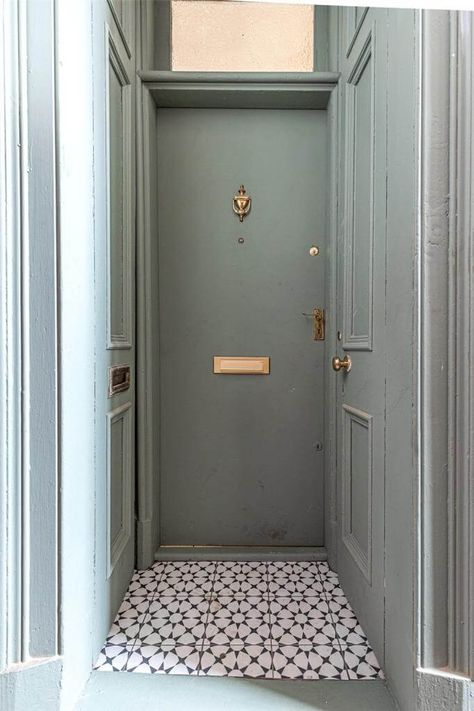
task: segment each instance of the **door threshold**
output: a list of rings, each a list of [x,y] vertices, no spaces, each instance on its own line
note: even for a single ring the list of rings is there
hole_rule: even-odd
[[[295,546],[222,546],[214,545],[202,546],[167,545],[159,547],[155,553],[155,560],[183,561],[188,560],[219,560],[242,561],[278,560],[287,561],[327,561],[327,552],[325,547]]]

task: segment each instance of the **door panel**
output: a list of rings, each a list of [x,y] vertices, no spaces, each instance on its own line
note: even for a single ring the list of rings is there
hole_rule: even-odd
[[[371,350],[372,330],[372,284],[373,220],[373,178],[374,104],[373,99],[374,83],[372,38],[371,34],[357,59],[346,86],[347,155],[346,220],[344,266],[345,285],[344,292],[344,348]]]
[[[343,587],[360,620],[379,659],[383,659],[384,568],[385,386],[385,305],[386,163],[385,28],[377,11],[369,10],[363,17],[355,42],[341,70],[345,96],[345,110],[341,119],[345,122],[344,176],[345,196],[340,225],[343,237],[338,257],[339,292],[344,295],[338,312],[343,349],[352,359],[351,371],[334,374],[338,381],[338,478],[339,502],[338,569]]]
[[[120,3],[97,2],[93,4],[95,106],[94,153],[94,185],[96,228],[95,251],[97,332],[103,335],[103,349],[97,351],[96,379],[97,475],[96,509],[97,567],[97,616],[99,625],[110,625],[133,573],[135,550],[134,514],[134,461],[135,405],[134,370],[135,362],[134,323],[134,286],[135,252],[134,204],[135,188],[133,95],[135,67],[131,44],[125,43],[122,22],[126,12],[112,12]],[[129,388],[112,388],[112,369],[116,366],[128,367],[130,375]],[[129,21],[134,15],[127,12]]]
[[[313,111],[166,109],[158,112],[158,155],[161,441],[161,504],[162,544],[277,545],[323,545],[323,453],[317,449],[323,438],[323,343],[312,341],[312,319],[303,315],[324,304],[324,244],[326,228],[326,113]],[[213,356],[270,356],[269,376],[213,375]],[[232,198],[242,182],[252,198],[251,213],[241,224],[232,211]],[[308,256],[312,243],[321,247],[319,257]]]

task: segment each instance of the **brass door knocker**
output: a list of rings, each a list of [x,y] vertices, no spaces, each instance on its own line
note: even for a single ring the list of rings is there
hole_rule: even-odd
[[[233,209],[234,213],[238,215],[240,222],[243,222],[244,217],[245,217],[249,214],[252,200],[246,193],[244,185],[241,185],[238,193],[234,195],[233,202]]]

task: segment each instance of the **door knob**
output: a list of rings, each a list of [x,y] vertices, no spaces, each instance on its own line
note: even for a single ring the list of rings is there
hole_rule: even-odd
[[[341,370],[346,370],[346,372],[350,372],[352,365],[352,361],[349,355],[346,354],[342,359],[336,356],[332,358],[332,367],[334,371],[338,372]]]

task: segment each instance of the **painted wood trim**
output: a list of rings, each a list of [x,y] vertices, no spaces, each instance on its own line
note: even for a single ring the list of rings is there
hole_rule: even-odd
[[[337,85],[339,74],[325,72],[303,73],[203,73],[153,71],[139,73],[142,82],[146,83],[158,107],[192,108],[196,107],[221,108],[326,109],[333,88]]]
[[[474,251],[473,217],[474,203],[473,113],[474,107],[474,24],[471,12],[450,13],[450,132],[449,141],[450,171],[449,249],[451,268],[449,294],[449,321],[454,332],[449,339],[449,361],[450,365],[448,419],[448,440],[450,451],[448,491],[449,513],[449,532],[448,569],[449,659],[451,668],[472,678],[474,674],[474,616],[472,605],[474,589],[474,468],[472,461],[474,446],[474,379],[472,373],[472,353],[474,337],[474,282],[472,274]]]
[[[137,72],[143,83],[199,84],[221,84],[234,86],[240,84],[256,86],[262,85],[296,85],[300,84],[317,85],[321,84],[336,85],[340,76],[338,72],[230,72],[196,72],[148,70]]]
[[[133,24],[130,19],[131,15],[134,11],[133,3],[121,0],[118,1],[122,3],[122,17],[119,17],[119,13],[116,7],[114,0],[107,0],[108,5],[116,26],[124,47],[129,59],[132,57],[132,53],[129,39],[127,38],[127,34],[131,37]],[[124,11],[125,13],[125,22],[124,19]]]
[[[344,404],[342,407],[343,411],[343,475],[342,498],[342,538],[348,552],[370,585],[372,580],[372,522],[373,456],[373,417],[365,412]],[[351,496],[352,484],[350,475],[351,467],[351,433],[350,429],[352,421],[367,429],[367,456],[368,468],[367,491],[367,553],[363,551],[357,539],[353,534],[350,527]]]
[[[21,361],[22,345],[21,322],[21,245],[22,223],[22,170],[20,149],[21,143],[21,127],[18,107],[22,106],[21,93],[22,68],[19,61],[19,15],[16,3],[4,3],[1,29],[3,41],[0,45],[0,61],[2,68],[2,78],[0,82],[0,150],[2,157],[0,164],[0,289],[0,527],[0,673],[11,664],[21,661],[22,587],[21,552],[22,541],[21,482],[22,478],[21,463],[22,440],[21,435],[21,394],[22,384]]]
[[[3,40],[1,52],[2,65],[0,122],[2,158],[0,200],[1,243],[0,262],[2,301],[0,309],[0,335],[2,368],[0,379],[0,500],[0,564],[5,572],[0,578],[0,670],[35,657],[50,658],[57,653],[59,593],[58,570],[58,389],[56,197],[54,2],[48,1],[41,4],[12,2],[4,6],[1,29]]]
[[[338,176],[340,156],[340,132],[339,111],[342,104],[341,97],[342,83],[339,83],[331,95],[328,110],[328,118],[330,130],[330,152],[329,227],[328,234],[326,294],[327,314],[327,325],[325,351],[325,400],[326,410],[324,455],[325,465],[325,540],[329,561],[332,568],[337,570],[337,434],[337,395],[338,385],[337,378],[331,377],[331,357],[337,350],[339,343],[337,337],[338,307],[337,277],[338,254],[339,192],[340,188]],[[329,13],[330,40],[329,49],[329,62],[331,67],[337,67],[339,52],[339,8],[330,8]]]
[[[106,124],[107,128],[106,137],[107,165],[110,165],[110,107],[109,66],[114,70],[122,88],[123,130],[124,155],[130,158],[123,161],[127,171],[123,176],[123,217],[122,250],[123,261],[122,270],[123,281],[122,290],[122,333],[113,333],[112,320],[112,303],[111,286],[113,276],[111,266],[112,245],[111,240],[111,223],[110,214],[111,208],[110,181],[107,182],[107,268],[108,272],[107,281],[107,349],[112,350],[128,350],[132,348],[133,336],[131,332],[132,316],[132,289],[130,263],[131,259],[131,236],[133,229],[132,221],[133,219],[131,202],[132,190],[132,171],[131,167],[132,137],[132,110],[131,79],[128,74],[110,28],[107,24],[105,28],[106,38],[106,57],[107,61],[106,74]]]
[[[346,87],[346,135],[345,139],[346,165],[344,243],[343,347],[347,350],[373,351],[373,266],[374,244],[374,208],[375,138],[376,133],[375,120],[375,25],[372,25],[351,70]],[[357,144],[355,139],[356,121],[355,113],[356,107],[356,87],[369,62],[372,62],[371,71],[371,126],[370,186],[369,229],[368,241],[369,245],[368,308],[368,328],[366,334],[355,334],[353,326],[354,304],[353,264],[354,260],[354,207],[356,184],[355,152]]]
[[[349,7],[346,11],[346,23],[345,27],[346,35],[346,56],[348,58],[354,46],[365,18],[370,7],[364,7],[361,16],[357,21],[356,16],[356,7]]]
[[[419,544],[418,555],[418,653],[420,666],[428,668],[445,668],[449,665],[448,623],[448,495],[448,469],[450,458],[447,432],[450,370],[453,366],[449,359],[449,340],[454,336],[453,325],[448,318],[450,261],[449,250],[449,182],[450,42],[449,16],[447,12],[422,12],[421,33],[422,55],[420,139],[421,165],[419,196],[420,226],[420,263],[418,308],[419,334],[417,369],[420,373],[418,413],[419,421],[420,460],[418,468],[417,510]]]
[[[155,362],[157,355],[154,351],[151,337],[154,327],[154,319],[151,296],[154,274],[151,253],[151,241],[154,227],[150,212],[150,205],[154,204],[150,193],[152,161],[148,148],[150,141],[150,131],[154,130],[155,123],[150,124],[149,110],[152,100],[147,86],[138,77],[137,85],[137,270],[141,275],[136,287],[137,311],[137,355],[136,394],[137,442],[136,454],[137,458],[137,567],[144,569],[153,563],[155,547],[161,542],[154,539],[154,522],[159,510],[158,503],[154,497],[154,479],[160,479],[159,462],[154,461],[153,443],[147,432],[154,431],[159,439],[159,425],[154,418],[155,408],[153,383]],[[152,103],[155,122],[156,120],[156,107]]]
[[[313,56],[313,71],[321,72],[329,70],[329,51],[330,33],[329,24],[330,6],[316,5],[314,8],[314,33]]]
[[[131,498],[132,500],[133,442],[134,434],[131,421],[132,402],[128,402],[107,413],[107,520],[107,578],[112,575],[114,568],[127,544],[130,539],[132,528]],[[111,520],[112,482],[113,474],[111,465],[112,459],[112,429],[120,420],[123,424],[122,441],[122,449],[123,475],[121,496],[122,524],[121,529],[113,541],[111,535]]]

